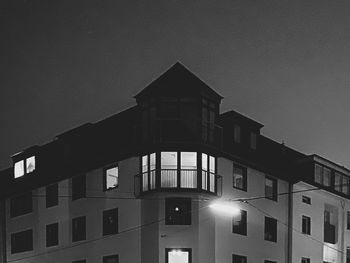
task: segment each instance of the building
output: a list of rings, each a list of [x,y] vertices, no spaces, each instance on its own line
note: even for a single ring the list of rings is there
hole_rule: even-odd
[[[12,156],[13,166],[0,173],[0,221],[0,262],[36,263],[51,262],[96,262],[111,263],[122,262],[145,263],[235,263],[258,262],[271,263],[350,262],[350,233],[349,170],[317,155],[309,156],[268,138],[259,133],[263,125],[235,111],[220,112],[221,96],[180,64],[176,64],[135,96],[136,106],[96,123],[88,123],[56,136],[53,141],[41,146],[34,146]]]

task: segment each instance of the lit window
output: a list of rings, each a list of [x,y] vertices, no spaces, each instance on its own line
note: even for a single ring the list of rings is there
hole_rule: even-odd
[[[203,153],[202,154],[202,188],[203,190],[207,190],[208,186],[208,155]]]
[[[245,191],[247,191],[247,173],[246,168],[236,165],[234,165],[233,168],[233,188],[236,188]]]
[[[118,174],[119,170],[118,165],[111,167],[104,170],[104,190],[108,190],[111,189],[118,187],[119,180],[118,179]]]
[[[311,231],[311,218],[307,216],[304,216],[303,214],[302,219],[302,233],[305,234],[310,235]]]
[[[175,249],[166,248],[166,263],[189,263],[192,261],[191,258],[191,249],[187,248]]]
[[[161,152],[161,187],[164,188],[173,188],[177,187],[177,152]]]
[[[181,183],[181,188],[196,188],[197,186],[197,153],[195,152],[181,152],[181,159],[180,157],[181,163],[181,179],[180,177]]]
[[[35,169],[35,156],[32,156],[26,159],[26,173],[30,173],[34,171]]]
[[[213,156],[209,156],[209,182],[210,186],[209,188],[210,192],[215,192],[215,177],[216,167],[215,158]]]
[[[14,177],[16,178],[20,177],[24,175],[24,161],[22,160],[20,161],[15,163],[14,170]]]

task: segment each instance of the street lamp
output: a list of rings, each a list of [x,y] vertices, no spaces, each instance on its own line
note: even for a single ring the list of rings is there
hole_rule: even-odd
[[[215,202],[209,205],[209,207],[214,211],[219,213],[223,215],[231,216],[235,216],[240,214],[240,208],[235,205],[231,203],[227,202]]]

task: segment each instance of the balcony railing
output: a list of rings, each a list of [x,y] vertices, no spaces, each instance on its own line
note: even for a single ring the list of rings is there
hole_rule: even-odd
[[[167,191],[178,191],[201,192],[213,194],[221,196],[222,190],[222,178],[218,175],[209,171],[193,169],[160,169],[158,170],[154,169],[140,174],[135,176],[134,187],[136,197],[148,192]]]

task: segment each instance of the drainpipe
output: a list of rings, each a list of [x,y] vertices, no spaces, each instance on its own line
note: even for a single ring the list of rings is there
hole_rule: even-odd
[[[5,203],[5,199],[0,199],[0,263],[5,263],[7,262],[6,249],[6,216]]]
[[[293,184],[289,182],[288,187],[288,224],[287,243],[287,263],[292,263],[292,243],[293,225]]]
[[[345,201],[343,200],[340,201],[342,209],[342,214],[341,229],[340,234],[341,232],[341,247],[340,245],[341,251],[341,262],[344,263],[345,263],[344,254],[345,250],[346,252],[344,245],[344,240],[345,224],[345,219],[346,214],[345,209]]]

